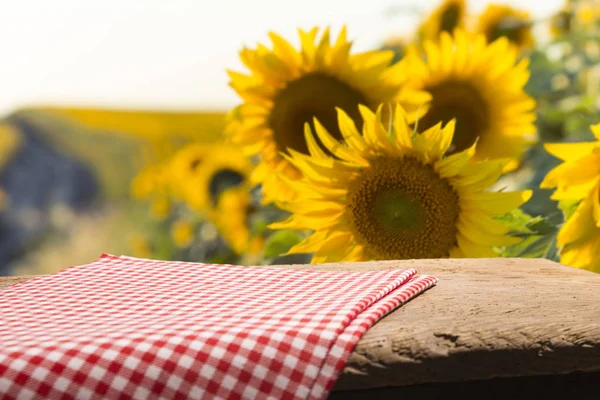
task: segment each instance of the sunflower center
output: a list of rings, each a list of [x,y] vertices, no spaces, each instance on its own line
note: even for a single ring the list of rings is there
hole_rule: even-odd
[[[209,183],[209,189],[211,204],[216,205],[220,195],[222,193],[226,190],[233,187],[238,186],[244,182],[244,176],[238,172],[234,170],[230,169],[223,169],[215,172],[212,176]]]
[[[473,145],[478,138],[484,135],[489,125],[489,111],[487,102],[478,90],[469,83],[451,80],[442,82],[425,88],[433,97],[430,110],[418,123],[419,130],[423,131],[441,122],[445,124],[456,117],[456,126],[452,144],[449,150],[450,154],[462,151]]]
[[[440,17],[440,32],[446,32],[451,33],[458,25],[460,17],[461,12],[461,8],[459,4],[454,3],[448,6],[443,12]]]
[[[290,148],[308,155],[308,148],[304,136],[304,124],[308,121],[313,129],[313,117],[317,118],[322,125],[338,140],[342,139],[338,125],[335,107],[340,107],[352,118],[360,129],[362,124],[358,104],[367,104],[366,97],[361,93],[340,80],[334,77],[321,73],[312,73],[289,83],[277,96],[270,116],[269,125],[273,132],[275,142],[279,150],[287,153],[287,149]]]
[[[501,18],[496,24],[491,26],[486,35],[488,42],[492,42],[501,37],[505,37],[509,40],[515,43],[521,43],[524,39],[528,26],[523,20],[510,16]]]
[[[359,243],[363,244],[370,255],[377,259],[410,259],[447,257],[451,248],[456,245],[456,223],[460,210],[458,196],[449,182],[438,175],[430,165],[425,165],[416,159],[408,157],[402,158],[380,158],[372,161],[370,166],[351,185],[348,196],[348,217],[351,228]]]

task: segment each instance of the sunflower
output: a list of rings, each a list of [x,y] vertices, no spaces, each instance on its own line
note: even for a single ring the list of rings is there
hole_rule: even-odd
[[[24,141],[22,140],[21,133],[8,124],[0,121],[0,171],[10,161]]]
[[[163,196],[167,194],[169,190],[169,178],[167,174],[168,169],[165,164],[159,163],[148,165],[137,174],[132,181],[130,188],[132,197],[136,199],[147,199],[156,195]]]
[[[194,227],[191,222],[181,219],[176,221],[175,221],[171,227],[171,236],[175,245],[180,248],[186,248],[190,246],[194,239]]]
[[[170,198],[166,195],[156,195],[152,200],[150,204],[150,216],[154,219],[160,221],[165,220],[171,214],[172,206]]]
[[[529,77],[528,60],[522,60],[517,63],[517,49],[505,38],[501,38],[490,44],[486,44],[486,38],[480,34],[469,35],[458,29],[453,36],[444,32],[440,36],[440,42],[426,41],[424,45],[427,61],[423,61],[415,48],[410,49],[404,59],[409,63],[409,78],[416,89],[429,91],[433,97],[429,111],[418,123],[419,128],[430,128],[440,121],[447,122],[453,118],[457,120],[453,142],[449,149],[450,153],[462,151],[469,148],[478,140],[475,159],[480,160],[488,158],[507,158],[512,160],[506,165],[506,170],[515,169],[526,147],[535,141],[534,111],[535,101],[524,92],[523,88]]]
[[[391,61],[391,63],[395,63],[401,60],[405,53],[408,46],[408,42],[405,38],[397,36],[392,36],[385,40],[379,50],[389,50],[394,52],[394,57]]]
[[[197,171],[201,166],[213,147],[198,143],[192,143],[179,150],[173,157],[170,162],[168,168],[169,178],[171,194],[176,198],[180,199],[185,196],[185,189],[190,180],[197,176]]]
[[[431,13],[421,25],[418,32],[420,40],[437,40],[441,32],[452,33],[457,28],[462,28],[464,25],[466,17],[466,7],[465,0],[444,0],[440,6]]]
[[[289,43],[275,33],[270,33],[273,49],[260,45],[255,49],[243,49],[239,55],[251,74],[247,75],[230,71],[231,85],[244,102],[231,113],[228,131],[233,143],[242,145],[248,155],[260,154],[262,160],[252,175],[252,183],[262,184],[263,200],[265,204],[278,200],[286,200],[292,193],[278,177],[282,174],[290,179],[299,178],[299,173],[284,157],[290,149],[308,154],[308,147],[303,134],[304,123],[309,122],[316,116],[340,141],[341,135],[335,123],[335,106],[344,109],[355,121],[359,122],[358,104],[373,106],[380,103],[396,101],[406,106],[412,116],[416,116],[418,111],[417,105],[430,98],[427,93],[405,89],[406,77],[404,62],[389,65],[395,54],[391,51],[375,51],[357,54],[350,54],[352,43],[347,40],[345,27],[332,45],[328,28],[317,41],[318,28],[306,32],[300,30],[301,47],[298,51]]]
[[[557,245],[561,248],[560,259],[563,264],[600,272],[600,124],[590,127],[597,141],[591,142],[548,144],[544,145],[548,152],[564,162],[549,172],[541,184],[540,188],[557,188],[551,198],[562,202],[579,202],[575,211],[567,220],[560,230],[557,237]]]
[[[254,253],[263,249],[257,245],[261,238],[252,236],[248,224],[249,213],[252,211],[250,194],[246,188],[235,187],[225,190],[218,199],[217,205],[211,214],[210,218],[219,231],[222,237],[228,245],[236,254],[240,255],[249,252]]]
[[[291,249],[289,253],[314,253],[313,262],[454,257],[493,257],[497,255],[493,247],[514,244],[520,240],[506,235],[509,229],[492,217],[517,208],[530,197],[531,191],[494,193],[483,191],[498,180],[506,161],[498,160],[477,163],[470,161],[475,152],[475,145],[449,156],[445,155],[452,142],[455,123],[451,121],[443,127],[440,122],[421,134],[414,134],[407,124],[404,110],[397,105],[393,118],[393,131],[386,130],[381,121],[381,107],[374,113],[362,105],[359,110],[363,118],[362,135],[349,115],[338,108],[338,123],[346,144],[340,144],[318,120],[314,121],[316,137],[307,125],[306,138],[310,151],[310,155],[291,150],[288,159],[302,172],[305,179],[292,182],[299,196],[284,207],[293,214],[288,219],[271,225],[273,229],[308,229],[316,232]],[[332,158],[316,143],[318,138],[336,158]]]
[[[531,17],[528,12],[505,5],[490,4],[479,17],[477,31],[485,35],[486,39],[490,43],[501,37],[505,37],[521,49],[531,48],[534,43],[534,38],[532,32],[532,22]]]
[[[573,12],[569,6],[566,6],[557,13],[553,15],[550,21],[550,29],[552,37],[556,38],[562,35],[569,34],[573,30],[574,16]]]
[[[575,13],[575,18],[577,22],[584,30],[591,28],[595,25],[598,20],[600,16],[600,6],[594,1],[584,1],[577,5]]]
[[[222,145],[209,148],[202,162],[194,168],[194,173],[189,175],[186,180],[180,182],[178,191],[182,194],[184,202],[200,213],[210,213],[216,206],[220,195],[226,190],[235,187],[240,187],[249,190],[249,179],[253,166],[241,151],[234,147]]]

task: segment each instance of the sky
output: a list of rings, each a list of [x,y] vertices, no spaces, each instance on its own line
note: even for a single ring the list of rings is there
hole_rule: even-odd
[[[237,54],[243,46],[254,47],[259,42],[266,42],[268,31],[274,31],[296,43],[296,29],[330,25],[335,33],[346,23],[356,51],[371,49],[388,36],[410,34],[423,14],[437,5],[437,0],[170,0],[105,0],[98,2],[75,0],[20,0],[0,2],[0,116],[25,106],[43,105],[176,110],[225,110],[240,101],[228,85],[227,69],[244,71]],[[547,17],[562,4],[562,0],[518,0],[500,2],[528,9],[537,18]],[[484,0],[469,0],[472,12],[480,11],[489,2]]]

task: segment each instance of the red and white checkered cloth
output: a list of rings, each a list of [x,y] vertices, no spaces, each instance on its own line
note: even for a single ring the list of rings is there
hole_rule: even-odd
[[[0,398],[137,398],[231,398],[318,399],[326,397],[359,339],[370,326],[387,313],[436,283],[433,277],[417,275],[414,269],[367,272],[325,272],[265,267],[250,267],[159,261],[104,255],[93,263],[66,269],[56,274],[37,278],[0,291]]]

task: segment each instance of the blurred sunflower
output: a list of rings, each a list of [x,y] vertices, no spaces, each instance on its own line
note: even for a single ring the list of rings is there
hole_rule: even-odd
[[[361,134],[352,118],[338,108],[339,128],[346,139],[346,144],[341,144],[315,119],[314,124],[316,136],[306,127],[306,138],[310,151],[310,156],[290,149],[288,160],[302,172],[305,179],[291,183],[299,197],[284,207],[293,214],[288,220],[270,225],[275,229],[308,229],[316,232],[291,249],[289,253],[314,253],[313,262],[454,257],[493,257],[498,255],[492,248],[517,243],[519,239],[507,236],[508,228],[492,218],[520,206],[530,197],[531,191],[494,193],[483,191],[496,181],[501,174],[505,161],[495,160],[475,164],[470,162],[475,152],[475,145],[449,156],[444,156],[452,142],[455,124],[452,120],[444,128],[440,122],[421,134],[414,134],[407,124],[404,110],[397,105],[393,118],[393,130],[388,132],[381,122],[381,107],[374,113],[362,105],[359,110],[364,121]],[[317,143],[317,136],[329,152],[337,157],[332,159]]]
[[[230,248],[238,255],[246,253],[254,253],[262,251],[262,246],[259,245],[260,237],[252,238],[248,224],[248,218],[251,211],[251,198],[247,188],[236,187],[225,190],[218,199],[217,205],[211,214],[210,218],[213,222]]]
[[[583,1],[577,4],[575,12],[575,18],[578,24],[584,29],[588,29],[594,26],[600,17],[600,5],[595,1]]]
[[[186,146],[180,150],[174,155],[169,164],[168,169],[171,193],[176,199],[182,199],[185,195],[185,189],[190,180],[196,175],[198,170],[213,147],[198,143],[193,143]]]
[[[442,32],[439,42],[426,41],[424,45],[427,61],[423,61],[418,55],[416,49],[412,48],[404,58],[411,66],[407,70],[412,83],[416,89],[425,90],[431,93],[433,97],[429,111],[418,123],[419,128],[427,129],[442,121],[446,123],[456,117],[456,127],[452,143],[448,150],[451,154],[468,149],[478,140],[475,160],[503,158],[512,159],[505,168],[509,170],[516,168],[527,146],[535,141],[535,116],[534,112],[535,100],[526,94],[523,88],[529,77],[528,62],[525,58],[517,63],[518,52],[516,47],[510,44],[506,38],[501,38],[490,44],[486,44],[486,38],[480,34],[470,35],[458,29],[453,36]]]
[[[181,219],[176,221],[175,221],[171,227],[171,236],[175,245],[180,248],[188,248],[193,241],[194,237],[194,227],[191,222]]]
[[[600,124],[590,127],[597,141],[591,142],[547,144],[544,146],[548,152],[564,162],[549,172],[541,184],[540,188],[557,188],[551,197],[559,202],[572,201],[580,201],[574,213],[567,220],[560,230],[557,237],[557,245],[562,248],[560,255],[561,263],[575,267],[600,272]]]
[[[169,181],[167,174],[168,169],[165,164],[159,163],[161,164],[150,164],[140,171],[133,180],[131,184],[131,194],[134,199],[147,199],[152,196],[157,194],[164,195],[168,193]]]
[[[16,152],[23,143],[21,135],[18,131],[8,124],[0,121],[0,171],[12,158],[16,153]]]
[[[150,204],[150,213],[151,217],[157,220],[164,220],[170,215],[172,207],[170,198],[166,195],[156,195],[152,200]]]
[[[301,47],[298,51],[289,43],[275,33],[270,33],[273,49],[260,45],[255,49],[243,49],[239,55],[251,74],[247,75],[230,71],[231,85],[244,102],[232,112],[228,132],[233,142],[242,145],[248,155],[261,154],[261,161],[252,175],[252,183],[262,183],[263,199],[265,204],[278,200],[286,200],[293,192],[277,177],[281,175],[294,179],[299,177],[299,173],[282,154],[288,154],[291,149],[308,155],[308,147],[303,134],[303,125],[316,117],[326,126],[338,141],[343,138],[336,124],[334,107],[341,107],[359,124],[358,104],[370,106],[391,101],[397,101],[406,106],[413,118],[418,112],[417,105],[430,98],[427,93],[405,89],[406,75],[404,61],[390,66],[394,53],[390,51],[375,51],[357,54],[350,54],[352,43],[347,40],[345,27],[332,45],[329,30],[325,29],[321,37],[317,39],[318,28],[314,28],[307,32],[300,30]]]
[[[573,26],[573,20],[574,16],[570,6],[566,6],[557,13],[553,15],[550,21],[550,29],[552,37],[556,38],[561,36],[567,34],[571,33]]]
[[[505,5],[490,4],[479,17],[477,31],[485,36],[489,44],[500,38],[505,37],[521,49],[531,48],[534,44],[534,37],[532,31],[532,22],[530,14],[526,11],[513,8],[509,6]]]
[[[395,63],[401,60],[405,53],[408,46],[408,41],[402,37],[394,36],[390,37],[384,41],[380,49],[381,50],[389,50],[394,52],[394,57],[391,61],[391,63]]]
[[[453,33],[454,29],[464,27],[466,16],[466,7],[465,0],[444,0],[427,18],[421,25],[418,32],[420,40],[437,40],[441,32]]]
[[[195,167],[194,172],[186,180],[179,183],[184,202],[196,211],[206,215],[217,206],[220,195],[228,189],[239,187],[249,191],[249,179],[253,166],[245,155],[235,147],[224,145],[220,145],[209,148],[201,164]]]

